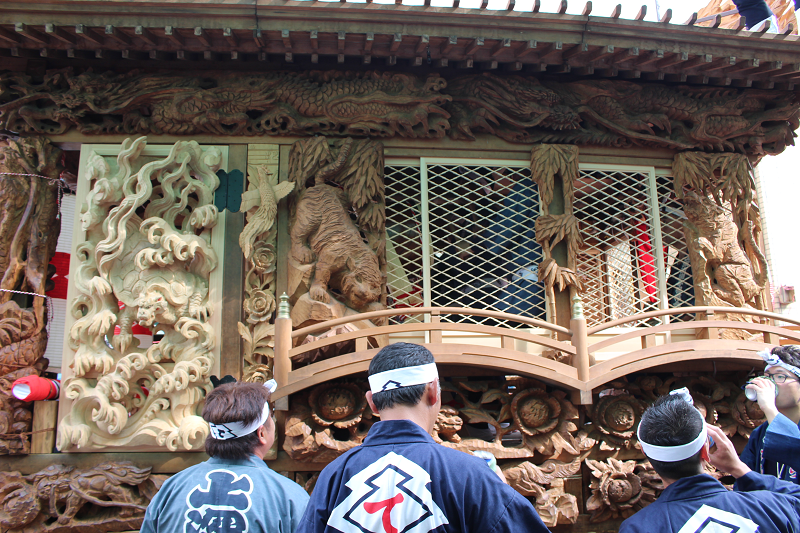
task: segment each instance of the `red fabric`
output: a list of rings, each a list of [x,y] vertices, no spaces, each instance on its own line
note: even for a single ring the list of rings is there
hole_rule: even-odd
[[[31,402],[34,401],[58,399],[59,385],[57,381],[33,375],[18,379],[12,384],[12,391],[19,385],[27,385],[30,390],[28,394],[22,397],[14,393],[15,397],[23,401]]]
[[[652,247],[646,222],[642,221],[636,227],[635,236],[637,251],[638,262],[642,281],[650,303],[654,303],[658,302],[656,284],[657,284],[655,263],[655,259],[652,252]]]
[[[52,290],[45,293],[52,298],[61,299],[67,299],[68,279],[70,264],[70,256],[68,253],[60,252],[56,252],[51,262],[56,268],[56,271],[52,279],[54,286]]]

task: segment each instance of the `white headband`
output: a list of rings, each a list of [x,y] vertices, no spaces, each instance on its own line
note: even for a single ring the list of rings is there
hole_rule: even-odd
[[[800,369],[792,365],[790,365],[782,361],[779,356],[772,354],[769,348],[758,353],[767,364],[765,370],[768,370],[773,367],[780,367],[790,372],[799,378],[800,378]]]
[[[226,440],[233,439],[248,435],[253,432],[266,423],[270,415],[269,403],[265,401],[260,418],[248,425],[241,422],[231,422],[219,424],[209,423],[211,435],[215,440]],[[270,393],[276,392],[277,384],[275,380],[270,380],[264,383],[264,387],[268,389]]]
[[[659,446],[649,444],[642,440],[640,433],[641,427],[641,423],[637,431],[637,435],[644,454],[650,459],[665,462],[675,462],[687,459],[691,457],[701,450],[708,438],[706,425],[701,413],[695,409],[702,421],[702,429],[698,436],[692,441],[683,445],[669,446]],[[676,395],[693,405],[693,401],[691,395],[686,387],[669,392],[672,395]]]
[[[438,376],[438,371],[435,363],[431,363],[423,365],[399,368],[372,375],[368,378],[371,390],[373,394],[377,393],[415,385],[424,384],[434,381]]]

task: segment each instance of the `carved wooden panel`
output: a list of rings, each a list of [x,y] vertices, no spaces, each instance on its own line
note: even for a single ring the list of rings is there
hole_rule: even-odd
[[[24,454],[30,451],[30,440],[26,433],[31,430],[32,404],[17,400],[11,393],[12,384],[17,379],[31,375],[40,375],[49,363],[43,356],[47,343],[47,304],[44,297],[48,266],[54,254],[60,228],[58,208],[60,189],[56,181],[63,169],[61,161],[62,151],[42,137],[0,140],[0,269],[2,273],[0,299],[0,454]]]
[[[318,133],[329,135],[384,137],[475,139],[478,134],[493,135],[512,142],[615,146],[648,146],[684,150],[738,151],[753,155],[776,154],[792,143],[799,107],[792,92],[645,84],[616,80],[591,80],[560,82],[516,75],[474,74],[447,80],[435,73],[425,77],[403,73],[325,71],[248,73],[205,72],[202,77],[182,74],[129,72],[122,74],[85,72],[77,75],[63,70],[50,72],[39,78],[13,73],[0,75],[0,129],[30,133],[60,134],[74,128],[84,134],[135,133],[191,135],[204,133],[218,135],[306,135]]]
[[[289,164],[289,179],[295,186],[290,224],[289,291],[292,307],[291,317],[295,327],[362,312],[385,309],[386,293],[385,201],[383,175],[383,146],[376,141],[347,139],[331,142],[322,136],[297,141],[292,147]],[[368,327],[373,324],[363,321],[357,327]]]
[[[716,378],[665,374],[639,375],[608,383],[591,405],[576,405],[561,391],[529,378],[511,377],[504,379],[449,378],[442,381],[443,405],[433,430],[433,439],[442,445],[469,453],[480,450],[494,454],[509,484],[532,502],[547,527],[618,522],[655,500],[664,488],[664,484],[641,452],[636,433],[642,413],[658,397],[683,386],[690,388],[694,403],[709,424],[716,424],[741,448],[754,428],[765,420],[757,404],[748,400],[739,386],[746,381],[745,373],[719,373]],[[327,463],[362,442],[372,425],[379,420],[369,411],[364,398],[366,383],[349,379],[329,382],[293,395],[285,429],[283,448],[291,458],[302,463]],[[297,472],[294,478],[311,492],[316,480],[316,474]],[[708,473],[718,478],[724,474],[709,467]]]
[[[84,148],[78,196],[85,199],[79,215],[81,231],[76,231],[68,300],[72,317],[66,348],[61,413],[57,442],[59,450],[145,447],[189,450],[202,449],[208,425],[199,415],[218,357],[214,350],[219,327],[213,303],[220,285],[216,272],[221,240],[211,238],[219,216],[212,197],[220,182],[215,171],[225,165],[226,150],[182,141],[164,149],[147,151],[145,138],[124,141],[115,164],[104,157],[101,148]],[[164,335],[160,341],[144,349],[130,332],[134,322]]]
[[[151,474],[151,468],[139,468],[128,462],[104,462],[90,468],[79,468],[72,466],[52,465],[34,474],[25,476],[17,472],[0,472],[0,525],[4,531],[19,533],[93,533],[99,531],[114,531],[137,530],[141,526],[147,505],[168,476]]]

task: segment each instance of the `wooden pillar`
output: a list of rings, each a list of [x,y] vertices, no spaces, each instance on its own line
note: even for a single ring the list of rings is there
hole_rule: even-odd
[[[291,362],[289,354],[292,343],[291,337],[292,329],[292,321],[290,316],[289,299],[287,294],[283,293],[280,298],[280,302],[275,323],[274,350],[273,376],[277,383],[279,389],[288,385],[288,375],[291,370]],[[288,397],[283,397],[276,402],[276,410],[288,410]]]
[[[31,441],[31,454],[51,454],[55,445],[57,416],[58,414],[58,401],[35,401],[34,406]]]

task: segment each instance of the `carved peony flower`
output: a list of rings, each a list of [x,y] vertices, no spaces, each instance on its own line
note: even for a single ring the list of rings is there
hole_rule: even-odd
[[[350,383],[333,383],[320,386],[313,390],[309,397],[309,402],[312,412],[312,417],[315,422],[323,426],[333,426],[339,428],[349,428],[361,422],[362,415],[366,406],[366,400],[362,390],[357,385]]]
[[[530,389],[515,396],[511,404],[511,408],[514,419],[523,433],[530,436],[549,433],[558,425],[561,406],[556,398],[541,389]]]
[[[635,440],[635,431],[641,416],[645,408],[644,402],[626,393],[615,395],[602,396],[589,414],[602,439],[614,445],[630,448]]]
[[[594,460],[586,460],[586,464],[591,468],[594,478],[590,484],[592,495],[587,502],[586,508],[591,514],[590,521],[594,523],[616,518],[627,518],[656,499],[656,492],[661,481],[656,475],[654,479],[649,463],[640,465],[633,460],[624,462],[610,457],[606,462]]]
[[[249,298],[245,299],[243,306],[248,322],[253,324],[267,320],[271,314],[275,309],[275,298],[268,292],[258,290],[254,292]]]
[[[253,253],[252,261],[256,272],[260,274],[272,273],[276,267],[276,255],[274,246],[270,244],[260,244],[255,249]]]

